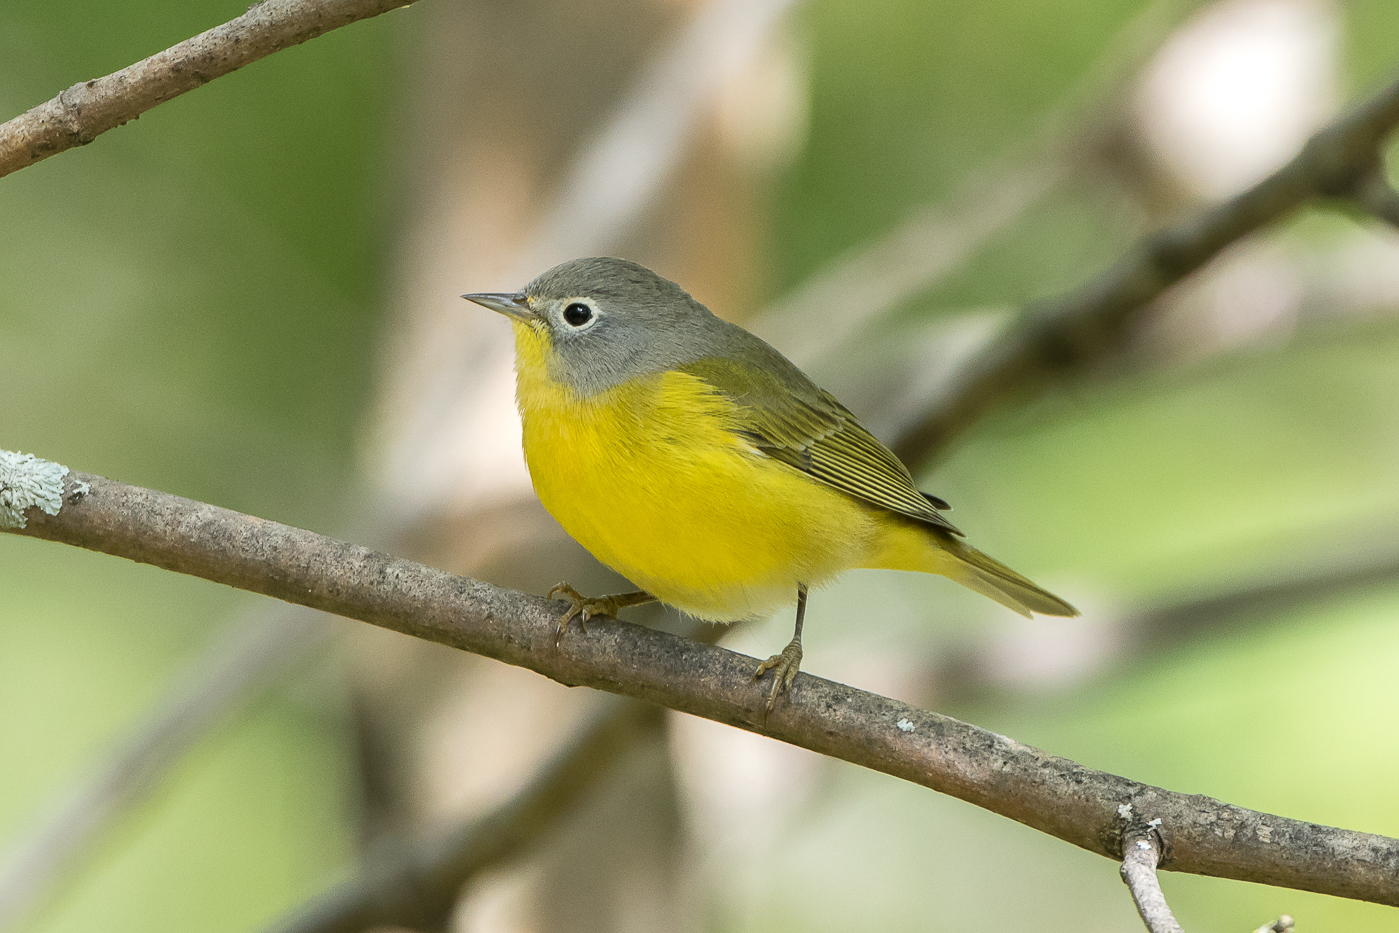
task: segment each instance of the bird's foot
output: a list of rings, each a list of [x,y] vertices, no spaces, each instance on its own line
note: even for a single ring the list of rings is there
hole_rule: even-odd
[[[768,694],[766,709],[769,714],[773,709],[778,696],[789,689],[799,671],[802,655],[802,649],[799,639],[793,639],[780,654],[774,655],[759,665],[753,676],[753,682],[759,681],[769,670],[774,671],[774,680]]]
[[[593,617],[614,617],[620,609],[655,600],[649,594],[642,592],[630,593],[591,598],[582,596],[576,589],[567,583],[560,583],[551,588],[545,596],[550,600],[560,593],[571,605],[556,625],[555,644],[559,644],[570,622],[576,617],[579,621],[579,626],[583,633],[587,633],[586,623]]]

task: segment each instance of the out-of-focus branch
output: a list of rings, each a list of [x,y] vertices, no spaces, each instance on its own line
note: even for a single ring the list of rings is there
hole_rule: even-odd
[[[1171,912],[1157,878],[1156,869],[1161,860],[1163,846],[1159,830],[1162,821],[1157,819],[1147,823],[1131,822],[1123,833],[1121,843],[1123,852],[1120,874],[1129,889],[1138,912],[1149,933],[1184,933]]]
[[[921,463],[948,444],[993,405],[1070,372],[1082,370],[1113,351],[1140,312],[1173,285],[1201,267],[1228,246],[1264,226],[1281,219],[1311,197],[1350,195],[1358,179],[1372,167],[1383,142],[1399,123],[1399,85],[1397,81],[1317,133],[1291,162],[1246,192],[1191,219],[1149,235],[1107,272],[1065,296],[1031,304],[1004,334],[964,366],[933,408],[901,437],[894,450],[909,463]]]
[[[1357,178],[1349,193],[1362,208],[1373,216],[1399,230],[1399,193],[1388,180],[1382,163],[1378,158],[1372,167]]]
[[[1271,884],[1399,906],[1399,840],[1301,822],[1144,785],[1041,752],[966,723],[805,674],[799,675],[786,701],[766,715],[762,689],[752,682],[753,659],[664,632],[604,619],[554,645],[558,605],[295,528],[88,474],[70,474],[64,484],[64,505],[55,516],[28,508],[28,527],[15,533],[81,546],[317,608],[531,669],[564,684],[590,686],[742,728],[945,792],[1112,859],[1121,860],[1120,807],[1172,827],[1171,847],[1162,868]]]
[[[1399,581],[1399,554],[1348,555],[1331,559],[1286,575],[1249,583],[1239,588],[1160,606],[1133,616],[1132,626],[1140,644],[1150,647],[1162,642],[1176,641],[1202,631],[1214,631],[1222,620],[1252,613],[1276,612],[1309,600],[1326,599],[1368,587]]]
[[[657,707],[609,698],[609,704],[508,801],[487,815],[415,843],[387,846],[366,856],[354,875],[297,910],[293,916],[269,928],[277,933],[356,933],[381,926],[431,930],[444,928],[463,885],[481,870],[514,859],[552,829],[612,768],[642,738],[659,734],[664,715]]]
[[[257,619],[234,618],[219,645],[201,658],[168,693],[162,714],[143,723],[143,728],[126,738],[103,764],[28,841],[7,853],[8,866],[0,872],[0,931],[10,928],[51,895],[57,883],[81,861],[96,830],[146,798],[159,783],[159,777],[184,756],[191,746],[245,702],[329,631],[325,617],[285,604],[272,611],[257,612]]]
[[[1036,161],[979,172],[967,179],[949,199],[924,207],[888,232],[834,260],[759,316],[752,329],[803,366],[842,344],[852,334],[930,287],[960,267],[998,233],[1009,227],[1072,173],[1066,152],[1055,152],[1046,159],[1042,151]]]
[[[0,125],[0,177],[69,149],[89,143],[102,133],[122,125],[157,105],[282,49],[308,41],[334,29],[411,4],[417,0],[264,0],[251,6],[245,14],[112,74],[76,84],[48,101]]]
[[[1157,606],[1124,614],[1108,652],[1099,655],[1101,644],[1095,641],[1093,658],[1081,673],[1099,673],[1145,655],[1167,651],[1201,633],[1236,630],[1306,603],[1343,597],[1367,588],[1399,583],[1399,554],[1361,554],[1348,551],[1312,554],[1312,567],[1279,567],[1263,578],[1247,580],[1205,595],[1160,602]],[[1021,692],[1036,689],[1024,677],[1023,660],[1027,653],[1025,642],[989,635],[967,649],[946,654],[932,676],[939,702],[964,703],[997,691]],[[1018,630],[1035,645],[1041,636],[1034,627]],[[1392,537],[1392,531],[1378,531],[1377,535]]]
[[[801,366],[842,345],[851,334],[933,286],[963,264],[998,233],[1006,229],[1082,166],[1085,141],[1102,132],[1105,113],[1114,113],[1115,101],[1173,28],[1202,0],[1156,0],[1120,30],[1100,57],[1065,95],[1036,121],[1036,125],[1004,153],[967,174],[950,196],[921,208],[893,228],[835,258],[792,291],[765,309],[753,322],[753,329]]]
[[[798,0],[709,0],[675,40],[642,69],[632,87],[591,142],[580,151],[565,174],[558,196],[543,214],[531,241],[520,257],[518,276],[521,282],[564,260],[614,250],[679,164],[701,116],[724,81],[752,60],[781,17]]]

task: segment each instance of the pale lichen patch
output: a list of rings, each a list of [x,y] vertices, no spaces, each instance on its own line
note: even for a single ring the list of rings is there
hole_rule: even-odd
[[[0,450],[0,529],[26,527],[25,510],[36,507],[51,515],[57,515],[62,505],[63,480],[69,472],[68,468],[56,463],[40,459],[31,454]]]

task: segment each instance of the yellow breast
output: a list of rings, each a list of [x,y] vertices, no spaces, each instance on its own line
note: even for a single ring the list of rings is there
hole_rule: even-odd
[[[726,621],[760,617],[795,601],[798,583],[816,586],[865,560],[877,531],[873,510],[754,449],[737,433],[735,405],[697,377],[676,371],[660,372],[585,398],[547,376],[545,339],[527,325],[516,323],[518,391],[525,455],[538,497],[562,526],[597,558],[661,600],[701,618]]]

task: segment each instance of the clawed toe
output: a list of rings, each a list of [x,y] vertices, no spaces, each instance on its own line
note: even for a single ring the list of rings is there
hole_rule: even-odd
[[[557,647],[569,623],[576,617],[583,633],[587,634],[587,622],[594,617],[614,617],[620,609],[653,601],[654,597],[644,592],[638,592],[591,598],[582,596],[576,589],[566,582],[561,582],[550,589],[546,595],[547,600],[560,594],[571,604],[556,626],[555,643]]]
[[[586,635],[587,631],[587,623],[592,616],[608,614],[605,608],[597,605],[605,600],[590,599],[582,596],[576,589],[566,582],[562,582],[551,588],[546,595],[546,599],[551,599],[560,594],[571,604],[557,623],[555,633],[555,645],[558,646],[569,624],[574,618],[578,618],[580,630]]]
[[[799,671],[802,657],[802,649],[799,641],[793,640],[780,654],[774,655],[759,665],[752,678],[755,683],[769,671],[774,671],[774,679],[767,698],[766,709],[769,713],[773,710],[778,696],[789,689]]]

